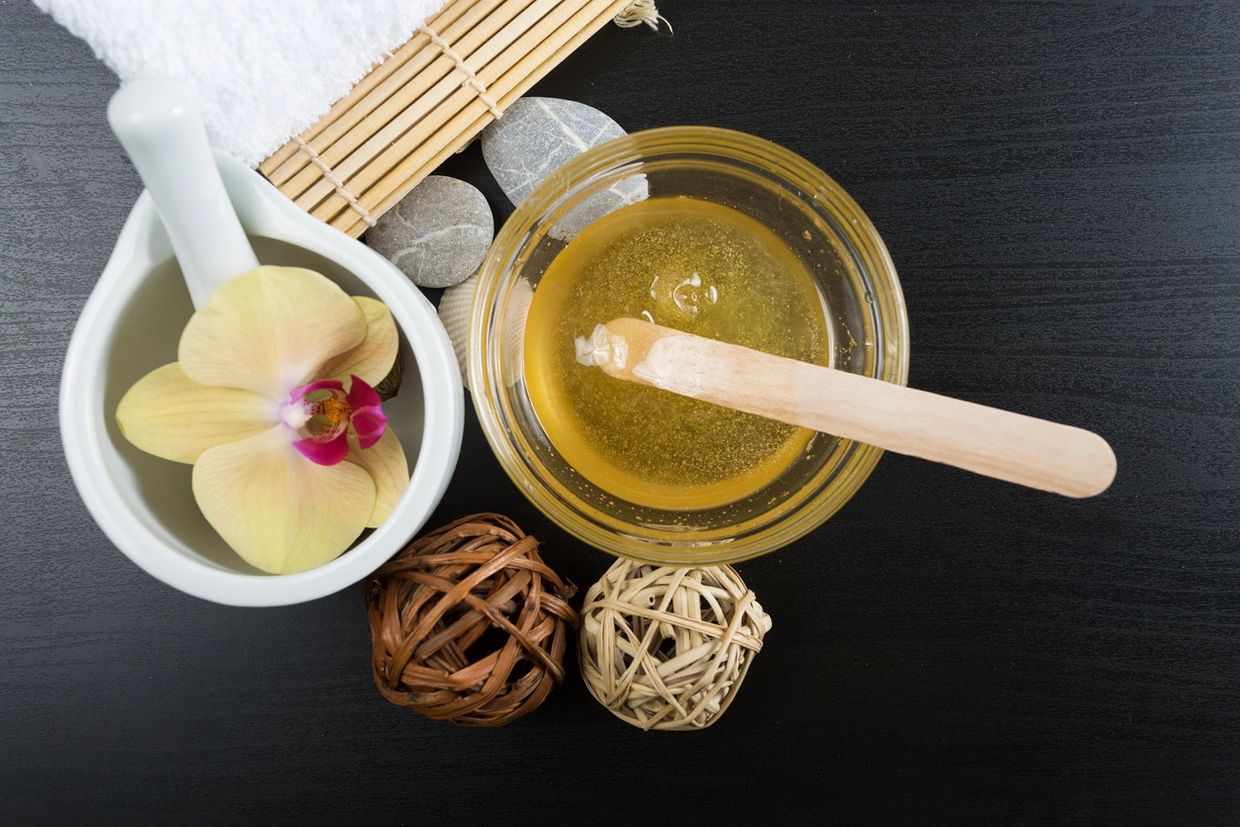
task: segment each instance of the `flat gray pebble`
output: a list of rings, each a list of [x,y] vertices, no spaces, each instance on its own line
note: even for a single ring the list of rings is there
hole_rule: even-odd
[[[445,176],[431,175],[422,181],[392,209],[379,218],[376,226],[366,232],[366,243],[401,269],[418,287],[443,288],[460,283],[477,270],[493,240],[494,220],[484,195],[476,188],[465,181]]]
[[[633,203],[644,200],[648,195],[648,183],[644,174],[638,173],[618,180],[608,188],[597,191],[578,202],[561,217],[548,232],[552,237],[565,241],[571,241],[585,227],[613,211]]]
[[[579,102],[554,98],[526,97],[515,101],[499,120],[492,123],[482,132],[482,151],[486,163],[497,182],[514,205],[523,201],[540,181],[571,158],[600,143],[627,134],[614,120],[601,111]],[[565,216],[552,230],[552,235],[566,240],[576,235],[585,225],[618,207],[644,199],[648,192],[645,177],[639,174],[622,180],[607,190],[591,195]]]

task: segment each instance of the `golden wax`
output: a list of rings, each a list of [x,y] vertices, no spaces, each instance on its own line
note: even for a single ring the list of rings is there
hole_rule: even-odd
[[[658,324],[808,362],[829,365],[830,346],[823,300],[813,278],[790,248],[767,227],[734,209],[695,198],[651,198],[616,211],[587,227],[556,256],[535,289],[526,325],[524,367],[528,392],[537,417],[555,449],[583,477],[610,494],[639,505],[672,510],[709,509],[748,497],[775,481],[804,451],[815,432],[608,377],[602,370],[577,363],[574,341],[598,325],[620,316],[645,318]]]

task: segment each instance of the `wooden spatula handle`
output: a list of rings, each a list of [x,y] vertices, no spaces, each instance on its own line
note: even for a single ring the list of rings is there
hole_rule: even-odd
[[[617,319],[605,326],[615,342],[623,342],[624,358],[600,363],[604,370],[616,376],[713,403],[972,471],[980,474],[1072,497],[1088,497],[1104,491],[1115,477],[1116,459],[1108,443],[1098,435],[1083,429],[976,404],[703,338],[633,319]]]

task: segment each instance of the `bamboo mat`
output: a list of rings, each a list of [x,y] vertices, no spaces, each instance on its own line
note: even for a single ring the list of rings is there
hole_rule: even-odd
[[[315,217],[351,235],[360,235],[448,156],[468,145],[491,121],[588,38],[614,18],[624,26],[646,21],[634,13],[654,5],[644,0],[451,0],[402,46],[367,75],[318,122],[267,158],[258,169],[284,194]]]

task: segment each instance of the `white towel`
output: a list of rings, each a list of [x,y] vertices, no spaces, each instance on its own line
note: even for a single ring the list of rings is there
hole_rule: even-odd
[[[252,167],[317,120],[375,65],[406,40],[446,0],[149,0],[34,0],[36,5],[90,45],[98,57],[124,81],[139,76],[163,76],[189,80],[198,90],[211,144]]]

